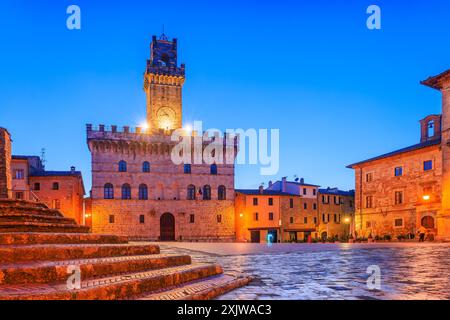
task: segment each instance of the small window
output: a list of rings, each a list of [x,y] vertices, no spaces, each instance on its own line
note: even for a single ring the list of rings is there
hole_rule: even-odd
[[[303,188],[303,195],[307,195],[307,189],[305,188]]]
[[[215,175],[217,175],[217,166],[216,164],[212,164],[210,167],[210,174]]]
[[[403,174],[403,168],[401,167],[396,167],[394,171],[396,177],[404,175]]]
[[[52,190],[59,190],[59,183],[58,182],[54,182],[52,185]]]
[[[366,208],[372,208],[373,206],[373,196],[367,196],[366,199]]]
[[[334,214],[334,222],[337,223],[338,222],[337,215],[338,214]]]
[[[122,160],[122,161],[119,162],[118,167],[118,171],[121,172],[127,172],[127,164],[126,162]]]
[[[195,223],[195,215],[194,214],[190,214],[190,221],[189,219],[190,223]]]
[[[294,217],[290,217],[290,223],[293,224],[294,222]]]
[[[303,208],[304,206],[304,210],[307,210],[307,203],[304,203]]]
[[[24,198],[24,193],[22,192],[16,192],[15,194],[15,198],[18,200],[23,200]]]
[[[395,227],[403,227],[403,219],[401,218],[397,219],[395,219],[394,223]]]
[[[326,223],[326,215],[324,214],[322,214],[322,219],[323,223]]]
[[[349,207],[351,207],[352,209],[353,205],[353,201],[351,200],[349,200]]]
[[[222,215],[217,215],[217,223],[222,223]]]
[[[304,224],[307,224],[308,222],[308,218],[306,217],[304,217]]]
[[[254,219],[255,221],[259,221],[259,214],[260,213],[256,212],[254,214]]]
[[[371,228],[372,227],[372,223],[369,221],[367,221],[366,224],[366,228]]]
[[[184,173],[187,174],[191,174],[191,165],[189,164],[184,164]]]
[[[144,162],[143,163],[142,171],[145,173],[149,173],[150,171],[150,163],[146,161]]]
[[[34,183],[34,189],[35,191],[39,191],[41,188],[41,187],[40,183]]]
[[[253,205],[256,206],[258,205],[258,198],[253,198]]]
[[[115,216],[113,215],[109,215],[109,222],[110,224],[115,223]]]
[[[140,215],[139,218],[139,222],[140,224],[144,224],[145,222],[145,216],[144,215]]]
[[[104,199],[114,199],[114,189],[112,184],[108,183],[104,185]]]
[[[269,206],[273,206],[273,198],[268,198],[268,204]]]
[[[273,212],[269,212],[269,220],[272,221],[274,220],[274,217]]]
[[[313,217],[315,218],[313,220],[315,225],[317,225],[317,217]]]
[[[19,170],[15,170],[14,178],[18,180],[23,180],[24,178],[24,170],[22,169],[17,169]]]
[[[401,191],[396,191],[395,194],[395,205],[399,205],[403,203],[403,192]]]
[[[366,182],[370,182],[373,181],[373,173],[371,172],[369,173],[367,173],[366,176]]]
[[[294,199],[292,198],[290,198],[290,208],[294,208]]]
[[[427,160],[429,161],[424,161],[423,165],[424,171],[428,171],[433,169],[433,164],[432,160]]]
[[[313,203],[313,209],[316,210],[317,210],[317,204],[315,203]]]
[[[124,184],[122,187],[122,199],[125,200],[130,200],[131,198],[131,186],[128,184]]]
[[[313,189],[313,195],[315,196],[317,192],[317,190],[315,189]]]

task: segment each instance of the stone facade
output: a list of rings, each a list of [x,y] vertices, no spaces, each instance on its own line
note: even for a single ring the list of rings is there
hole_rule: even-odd
[[[172,153],[176,144],[170,137],[176,131],[181,131],[182,119],[181,87],[184,81],[184,65],[177,67],[177,52],[176,39],[169,41],[164,37],[157,39],[153,37],[151,48],[151,58],[148,62],[144,78],[144,89],[147,95],[147,128],[132,129],[125,127],[120,131],[115,125],[109,129],[102,125],[97,128],[87,124],[87,140],[92,159],[92,177],[91,208],[93,232],[118,234],[138,239],[163,240],[206,241],[231,241],[235,239],[234,191],[234,158],[237,152],[237,139],[223,146],[222,154],[232,156],[232,164],[207,164],[203,161],[199,164],[192,160],[196,155],[204,153],[209,143],[221,141],[221,137],[206,139],[202,132],[184,133],[183,138],[194,142],[200,138],[200,151],[193,147],[190,163],[175,163],[172,159]]]
[[[354,203],[355,199],[354,191],[342,191],[336,188],[328,188],[326,189],[319,189],[318,194],[318,217],[319,225],[317,230],[321,239],[334,238],[341,238],[349,236],[352,232],[351,227],[354,220],[355,205]]]
[[[355,203],[356,207],[355,230],[358,235],[363,237],[388,235],[394,237],[401,235],[416,234],[419,228],[425,227],[431,239],[436,238],[443,240],[450,239],[450,151],[448,145],[450,138],[450,70],[438,76],[427,79],[421,83],[441,91],[443,96],[442,115],[431,115],[421,120],[420,125],[421,138],[419,144],[348,166],[355,170],[356,198]]]
[[[12,183],[10,165],[11,167],[11,140],[9,132],[4,128],[0,128],[0,199],[6,199],[11,198]]]
[[[46,171],[39,156],[23,156],[13,155],[11,163],[12,185],[12,198],[20,200],[35,201],[44,203],[50,208],[59,210],[63,213],[65,217],[74,219],[79,224],[84,224],[84,206],[83,199],[85,194],[84,185],[81,172],[72,167],[70,171]]]
[[[299,242],[317,239],[325,232],[325,239],[334,236],[342,237],[348,235],[354,211],[353,205],[354,201],[354,196],[352,192],[346,192],[336,189],[318,189],[319,186],[305,183],[303,179],[293,182],[283,179],[274,183],[269,182],[269,187],[265,190],[262,186],[257,190],[236,190],[236,226],[237,240],[243,242],[267,242],[269,234],[279,242]],[[340,204],[320,204],[321,197],[326,194],[332,197],[337,196]],[[321,221],[321,212],[325,212],[332,217],[330,221]],[[336,222],[332,219],[336,213]]]

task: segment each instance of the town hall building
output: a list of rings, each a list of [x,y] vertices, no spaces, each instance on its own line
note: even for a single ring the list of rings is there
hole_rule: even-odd
[[[146,94],[147,116],[147,127],[124,128],[87,125],[87,141],[92,159],[92,187],[90,208],[93,232],[122,235],[137,239],[169,241],[235,241],[234,188],[235,169],[234,161],[237,151],[237,139],[233,139],[233,160],[231,164],[196,162],[176,164],[172,161],[171,154],[176,142],[172,141],[171,136],[174,131],[182,128],[182,90],[185,79],[185,64],[178,65],[177,39],[170,40],[163,34],[160,38],[153,36],[150,50],[151,55],[144,74],[144,89]],[[193,140],[195,135],[204,136],[201,132],[188,133]],[[224,153],[230,150],[224,146]]]

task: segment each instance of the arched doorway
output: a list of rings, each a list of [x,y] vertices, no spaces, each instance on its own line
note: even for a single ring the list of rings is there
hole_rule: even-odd
[[[422,226],[428,229],[434,229],[435,226],[434,219],[432,216],[426,216],[422,218],[421,223]]]
[[[161,216],[160,221],[160,240],[163,241],[174,241],[175,239],[175,220],[174,216],[170,213],[165,213]]]
[[[323,232],[322,231],[321,236],[322,241],[327,241],[328,237],[328,233],[327,232]]]

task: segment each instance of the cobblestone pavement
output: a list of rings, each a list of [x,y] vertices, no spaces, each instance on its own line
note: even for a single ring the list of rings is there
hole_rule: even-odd
[[[347,244],[276,244],[269,246],[262,244],[224,243],[159,243],[163,253],[186,253],[191,255],[194,262],[220,263],[226,272],[245,273],[254,276],[255,280],[248,286],[232,291],[219,299],[370,299],[450,299],[450,244],[425,243]],[[381,290],[368,290],[366,283],[368,277],[367,266],[378,265],[381,270]]]

